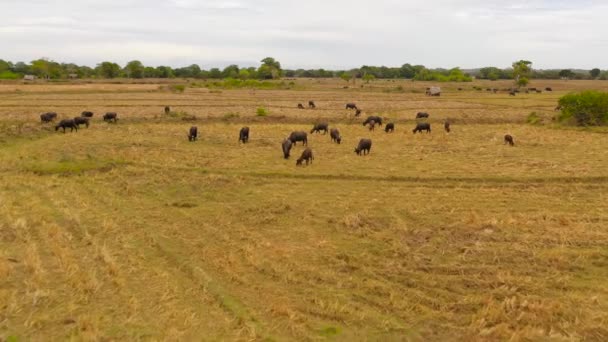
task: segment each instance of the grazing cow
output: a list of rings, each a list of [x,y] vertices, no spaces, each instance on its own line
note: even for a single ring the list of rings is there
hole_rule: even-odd
[[[462,91],[464,89],[462,88],[458,88],[458,91]]]
[[[324,134],[327,134],[328,128],[328,124],[326,123],[317,123],[319,124],[315,124],[313,128],[310,132],[312,134],[316,132],[316,133],[320,133],[320,131],[324,131]]]
[[[416,119],[425,118],[429,118],[429,114],[425,112],[418,112],[416,116]]]
[[[170,114],[171,110],[169,106],[165,106],[164,109],[164,111],[166,115]]]
[[[339,130],[335,128],[332,128],[330,131],[330,136],[333,142],[335,142],[339,144],[341,143],[341,136]]]
[[[374,121],[376,120],[370,120],[369,123],[369,130],[372,131],[375,129],[376,122]]]
[[[387,133],[391,132],[390,133],[394,132],[394,123],[387,123],[387,125],[385,127],[385,132]]]
[[[86,127],[87,129],[89,126],[89,118],[87,117],[74,117],[74,119],[73,119],[76,125],[79,126],[84,124]]]
[[[431,133],[431,127],[430,123],[418,123],[413,131],[414,135],[417,131],[418,132],[422,133],[423,130],[427,131],[427,133]]]
[[[295,146],[296,142],[301,141],[303,142],[303,145],[307,145],[307,133],[303,131],[295,131],[290,134],[289,139]]]
[[[551,87],[547,87],[546,86],[545,91],[552,91],[552,88]]]
[[[538,89],[536,88],[528,88],[528,91],[535,91]]]
[[[505,144],[509,144],[510,146],[514,146],[514,141],[512,136],[508,134],[504,136],[504,142]]]
[[[354,151],[358,154],[356,155],[361,155],[362,152],[363,154],[364,155],[369,154],[372,146],[372,140],[370,139],[361,139],[358,144]]]
[[[316,106],[314,102],[315,101],[310,100],[308,103],[309,108],[314,109],[316,108]]]
[[[373,120],[376,123],[380,126],[382,126],[382,118],[378,116],[370,116],[363,122],[363,126],[365,126]]]
[[[516,96],[516,95],[515,91],[510,91],[509,94],[511,96]]]
[[[497,93],[498,91],[498,89],[494,88],[492,89],[493,93]]]
[[[447,133],[450,133],[450,122],[446,120],[444,123],[444,128]],[[430,128],[429,129],[430,131]]]
[[[298,103],[297,108],[300,109],[305,109],[303,105],[300,103]]]
[[[542,93],[542,90],[536,90],[536,93]]]
[[[247,126],[243,127],[242,127],[239,133],[239,142],[246,143],[248,142],[249,136],[249,127],[245,127]]]
[[[312,165],[312,160],[314,160],[313,154],[311,149],[310,148],[306,148],[302,153],[300,158],[298,158],[296,162],[296,166],[300,166],[305,159],[307,165],[309,164],[309,161]]]
[[[197,126],[192,126],[189,130],[188,136],[188,140],[191,142],[192,142],[196,141],[198,134]]]
[[[81,117],[89,117],[87,118],[93,117],[94,113],[90,111],[84,111],[81,113]]]
[[[78,126],[74,121],[73,119],[63,119],[65,120],[61,120],[55,127],[56,132],[59,128],[62,128],[64,134],[66,128],[70,128],[70,131],[76,130],[77,131],[78,130]]]
[[[489,92],[493,90],[490,88],[486,88],[486,92],[487,90]]]
[[[358,109],[356,109],[355,116],[356,117],[358,117],[362,112],[362,110]]]
[[[348,109],[356,109],[354,110],[358,109],[355,103],[347,103],[345,108]]]
[[[54,120],[57,116],[57,113],[53,112],[48,112],[40,115],[41,121],[43,123],[50,122]]]
[[[290,155],[290,151],[292,146],[292,141],[288,138],[286,138],[282,143],[282,152],[283,150],[284,159],[289,159]]]
[[[103,121],[110,122],[114,121],[112,122],[116,123],[118,119],[117,117],[117,113],[113,112],[107,112],[103,117]]]

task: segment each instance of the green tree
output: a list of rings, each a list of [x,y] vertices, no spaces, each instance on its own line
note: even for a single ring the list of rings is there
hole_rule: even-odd
[[[238,78],[243,79],[241,80],[246,80],[250,78],[250,72],[246,69],[242,69],[238,71],[240,72],[239,73]]]
[[[515,82],[518,86],[522,86],[523,82],[519,79],[525,78],[525,85],[523,86],[527,85],[531,76],[532,68],[532,62],[525,60],[520,60],[512,64],[513,70],[513,77]]]
[[[348,83],[352,79],[352,75],[351,74],[347,72],[344,72],[340,74],[340,78]]]
[[[126,76],[130,78],[143,78],[145,69],[144,65],[139,61],[135,60],[133,61],[128,62],[124,69]]]
[[[262,65],[258,68],[257,73],[258,78],[263,79],[273,79],[280,78],[282,74],[282,71],[280,63],[272,57],[267,57],[261,60]]]
[[[97,65],[96,70],[98,75],[104,78],[114,78],[120,76],[121,69],[119,65],[115,63],[105,61]]]
[[[569,69],[564,69],[559,72],[559,76],[560,78],[571,79],[576,74]]]
[[[598,78],[600,76],[601,72],[601,70],[597,68],[595,68],[590,71],[591,78],[592,77],[594,79]]]
[[[148,66],[144,68],[144,77],[149,78],[154,78],[158,77],[157,69],[153,67],[149,66]]]
[[[529,83],[529,79],[526,77],[519,77],[518,79],[517,77],[516,85],[519,87],[524,87],[528,85]]]
[[[163,78],[170,78],[174,77],[173,69],[171,67],[167,66],[157,66],[159,67],[155,68],[156,72],[156,77]]]
[[[238,66],[233,64],[234,65],[230,65],[224,68],[222,72],[222,76],[225,78],[235,78],[235,79],[239,76],[239,72],[240,70]]]
[[[12,67],[11,63],[8,62],[1,59],[0,60],[0,73],[7,71],[10,71]]]
[[[213,68],[209,70],[209,78],[216,79],[220,79],[222,78],[222,74],[219,68]]]
[[[362,78],[366,83],[368,83],[373,80],[377,78],[372,74],[370,73],[365,73]]]
[[[561,113],[558,119],[562,122],[572,123],[581,126],[587,126],[604,125],[608,124],[608,93],[597,91],[586,91],[579,93],[574,93],[563,96],[559,100],[559,105],[561,108]]]

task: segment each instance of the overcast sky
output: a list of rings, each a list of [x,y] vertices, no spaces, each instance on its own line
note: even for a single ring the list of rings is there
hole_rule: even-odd
[[[272,55],[287,68],[323,68],[334,69],[373,65],[399,66],[405,63],[422,64],[428,67],[459,67],[467,68],[489,66],[508,67],[514,60],[525,59],[533,61],[535,68],[608,68],[608,1],[602,0],[374,0],[226,0],[64,0],[60,1],[30,0],[0,0],[2,19],[0,23],[1,59],[15,61],[29,61],[41,57],[93,66],[107,59],[123,65],[129,60],[138,59],[148,66],[169,65],[175,67],[196,63],[205,68],[225,66],[234,63],[244,66],[257,66],[262,58]]]

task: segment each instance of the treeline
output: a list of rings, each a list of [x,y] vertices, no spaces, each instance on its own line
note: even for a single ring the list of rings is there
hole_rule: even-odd
[[[27,75],[33,75],[39,78],[50,79],[83,78],[102,78],[106,79],[117,78],[187,78],[210,79],[236,79],[247,80],[252,79],[265,80],[283,77],[324,78],[340,78],[348,82],[353,79],[361,79],[367,82],[377,79],[410,79],[422,81],[453,82],[467,82],[472,81],[473,77],[492,80],[507,79],[514,79],[514,72],[512,68],[503,69],[492,67],[464,71],[459,68],[447,69],[429,69],[422,65],[405,64],[399,67],[373,66],[364,66],[347,70],[305,69],[282,69],[280,63],[270,56],[262,60],[259,67],[252,67],[242,68],[237,65],[230,65],[222,69],[218,68],[213,68],[206,70],[195,64],[179,68],[175,68],[168,66],[146,66],[140,61],[130,61],[124,66],[108,61],[101,62],[94,67],[79,65],[72,63],[60,63],[46,59],[37,59],[29,63],[21,62],[14,63],[0,59],[0,79],[20,79]],[[586,71],[564,69],[566,70],[531,70],[529,77],[539,79],[608,79],[608,72],[597,69]]]

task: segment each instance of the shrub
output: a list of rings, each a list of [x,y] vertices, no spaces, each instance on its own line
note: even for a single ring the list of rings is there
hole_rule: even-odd
[[[528,124],[536,125],[541,123],[541,119],[539,115],[535,112],[531,112],[528,116],[526,121],[527,121]]]
[[[181,93],[183,93],[186,87],[186,86],[181,84],[177,84],[175,85],[170,85],[169,88],[172,92]]]
[[[256,112],[257,116],[259,116],[263,117],[268,115],[268,113],[266,109],[262,107],[258,107]]]
[[[579,126],[591,126],[606,125],[608,122],[608,93],[597,91],[585,91],[578,93],[571,93],[560,98],[559,103],[561,107],[561,113],[558,118],[560,122],[575,124]]]
[[[14,73],[10,71],[5,71],[0,73],[0,79],[8,79],[15,80],[21,78],[21,75]]]

